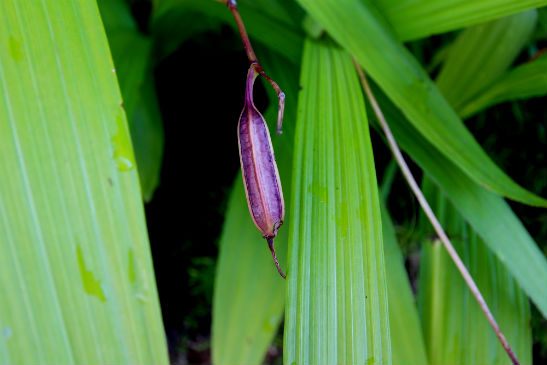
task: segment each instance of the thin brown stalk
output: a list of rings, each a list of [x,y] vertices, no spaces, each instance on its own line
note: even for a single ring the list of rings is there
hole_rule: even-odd
[[[496,334],[503,347],[512,361],[516,365],[520,365],[520,363],[501,330],[473,279],[457,253],[429,205],[412,174],[398,146],[369,86],[368,82],[361,67],[355,59],[353,59],[354,64],[361,80],[362,85],[384,132],[388,141],[390,148],[408,183],[434,228],[439,238],[443,244],[451,258],[457,267],[466,283]]]
[[[225,3],[232,13],[238,27],[243,44],[247,54],[248,59],[251,65],[254,65],[254,68],[258,74],[265,78],[272,86],[277,93],[279,104],[277,126],[277,134],[282,134],[282,123],[284,111],[285,95],[284,93],[275,81],[270,78],[265,72],[257,58],[249,38],[242,19],[237,8],[237,4],[235,0],[224,0]]]

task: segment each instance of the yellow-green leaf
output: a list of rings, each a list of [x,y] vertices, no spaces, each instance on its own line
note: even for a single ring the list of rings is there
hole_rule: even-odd
[[[426,37],[430,35],[442,33],[495,19],[526,10],[547,5],[544,0],[482,0],[478,1],[470,0],[373,0],[383,14],[393,26],[400,39],[406,41]]]
[[[536,24],[537,10],[531,10],[472,27],[463,31],[449,49],[448,55],[436,80],[437,87],[456,112],[460,113],[462,106],[475,99],[480,92],[489,86],[509,68],[530,38]]]
[[[462,117],[466,118],[489,106],[506,101],[513,100],[524,99],[532,97],[538,97],[547,95],[547,65],[547,54],[543,54],[535,60],[528,62],[506,72],[500,77],[494,83],[475,98],[469,101],[461,107],[461,112]]]
[[[64,364],[79,363],[121,364],[168,363],[167,351],[156,289],[136,168],[127,125],[107,41],[95,1],[29,1],[9,0],[0,2],[0,181],[0,344],[0,363]]]

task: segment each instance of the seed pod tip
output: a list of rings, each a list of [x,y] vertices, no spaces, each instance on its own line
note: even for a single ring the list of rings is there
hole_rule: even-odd
[[[285,275],[280,267],[279,263],[276,256],[274,245],[274,238],[272,237],[265,237],[268,243],[269,248],[272,254],[273,259],[277,269],[279,273],[283,279],[286,279],[286,275]]]

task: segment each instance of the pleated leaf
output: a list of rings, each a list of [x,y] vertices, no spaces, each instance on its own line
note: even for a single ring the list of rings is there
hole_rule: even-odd
[[[221,236],[213,297],[212,350],[213,364],[261,364],[269,345],[277,332],[283,313],[285,298],[285,282],[279,275],[276,269],[266,242],[253,223],[249,211],[240,174],[235,181],[231,194]],[[256,48],[264,69],[280,84],[287,96],[283,132],[282,136],[276,135],[277,97],[273,91],[270,96],[271,103],[269,109],[264,115],[269,125],[282,184],[284,191],[290,192],[292,163],[292,153],[298,84],[297,70],[290,63],[283,61],[279,54]],[[286,256],[288,232],[288,225],[284,225],[280,229],[275,241],[276,252],[282,268],[286,268],[287,263]],[[286,200],[286,211],[290,213],[290,202]],[[286,214],[285,222],[291,222],[290,214]],[[237,125],[237,116],[234,116],[234,131]],[[267,90],[271,89],[268,83]]]
[[[66,364],[77,363],[123,364],[168,363],[167,352],[156,289],[137,174],[127,124],[105,34],[95,1],[9,1],[0,2],[0,163],[0,327],[0,363]]]
[[[506,101],[524,99],[543,96],[547,95],[547,57],[546,53],[534,60],[519,66],[505,73],[490,86],[475,98],[470,100],[461,107],[460,115],[465,118],[469,117],[482,110],[490,106]]]
[[[532,300],[545,317],[547,317],[547,260],[534,241],[504,199],[480,186],[474,182],[455,165],[442,155],[409,124],[401,113],[378,88],[374,86],[373,91],[398,143],[441,189],[446,196],[469,224],[473,227],[489,248],[515,279],[519,285]]]
[[[400,39],[406,41],[426,37],[430,35],[442,33],[499,18],[512,14],[534,8],[541,7],[546,5],[544,0],[483,0],[479,1],[467,0],[372,0],[393,27]]]
[[[288,259],[284,345],[284,364],[390,364],[391,360],[387,295],[377,183],[365,109],[358,79],[349,55],[332,44],[306,41],[304,51],[300,82],[302,90],[299,96],[291,204],[291,214]]]
[[[441,153],[453,162],[473,180],[497,193],[518,201],[532,205],[547,206],[545,199],[538,197],[518,185],[501,170],[488,156],[477,142],[413,56],[397,39],[393,31],[369,1],[347,0],[340,1],[326,0],[298,0],[302,5],[316,18],[337,41],[356,57],[359,62],[390,98],[402,111],[415,128],[436,148],[436,153]]]
[[[514,61],[531,36],[536,24],[537,10],[531,10],[472,27],[463,31],[452,45],[436,81],[437,86],[456,112],[460,113],[462,106],[476,98],[478,93],[489,86],[505,72]]]
[[[476,301],[441,243],[437,241],[423,243],[420,267],[418,300],[429,359],[435,364],[511,364],[510,360]],[[453,207],[427,179],[423,185],[424,193],[453,243],[489,306],[500,327],[521,363],[531,364],[532,350],[529,301],[524,294],[500,262],[488,249]],[[435,233],[429,225],[426,216],[422,214],[421,223],[430,228],[423,232],[426,238]]]

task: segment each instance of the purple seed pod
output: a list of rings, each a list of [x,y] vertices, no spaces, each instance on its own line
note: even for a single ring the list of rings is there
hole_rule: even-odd
[[[270,249],[276,266],[281,276],[285,278],[277,260],[274,247],[274,238],[283,222],[285,210],[282,189],[269,132],[264,118],[256,108],[253,101],[253,85],[258,74],[253,63],[248,71],[245,94],[245,104],[238,123],[238,138],[241,166],[245,190],[250,213],[254,223],[266,239]]]

